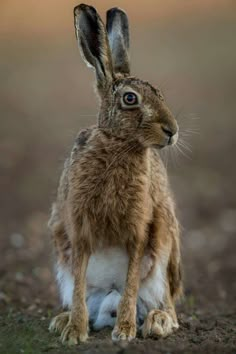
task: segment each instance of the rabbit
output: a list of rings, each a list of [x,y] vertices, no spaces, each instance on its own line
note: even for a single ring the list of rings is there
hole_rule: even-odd
[[[83,59],[95,71],[97,92],[100,98],[100,106],[97,125],[80,131],[75,141],[70,157],[66,160],[59,184],[57,198],[53,205],[49,225],[56,256],[56,270],[63,306],[69,309],[52,319],[49,329],[60,333],[62,342],[76,343],[87,341],[90,324],[96,331],[106,326],[112,327],[112,341],[131,341],[139,330],[144,338],[153,337],[166,337],[179,327],[175,307],[176,300],[182,295],[182,280],[179,224],[176,216],[175,205],[165,168],[159,154],[160,149],[174,145],[178,138],[178,124],[168,108],[160,91],[149,83],[130,75],[129,34],[129,25],[126,13],[119,8],[113,8],[107,11],[106,28],[94,7],[82,4],[74,8],[75,31]]]

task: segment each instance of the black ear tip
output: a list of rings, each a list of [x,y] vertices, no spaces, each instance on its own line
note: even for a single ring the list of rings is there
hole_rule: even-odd
[[[74,12],[74,16],[78,16],[80,12],[80,6],[76,6],[75,8],[74,6],[73,14]]]
[[[119,14],[127,16],[126,12],[122,9],[118,7],[116,7],[109,9],[107,12],[107,16],[114,16],[115,14]]]
[[[116,7],[109,9],[107,12],[107,29],[109,32],[112,27],[112,25],[116,18],[120,18],[123,24],[125,24],[125,26],[128,26],[128,19],[127,15],[125,11],[118,7]]]
[[[84,3],[80,4],[75,7],[74,8],[74,15],[77,16],[83,11],[84,12],[88,12],[96,14],[96,9],[93,7],[89,5],[83,4]]]

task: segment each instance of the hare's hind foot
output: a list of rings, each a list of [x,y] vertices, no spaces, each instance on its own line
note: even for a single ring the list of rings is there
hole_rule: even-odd
[[[173,319],[173,318],[168,312],[160,310],[153,310],[148,313],[148,314],[141,329],[142,330],[142,334],[144,338],[150,337],[155,338],[162,337],[166,337],[172,333],[179,328],[178,322]]]
[[[49,327],[49,331],[52,332],[58,332],[60,335],[68,323],[69,321],[70,316],[70,312],[69,311],[67,312],[63,312],[60,314],[54,317],[51,321]]]

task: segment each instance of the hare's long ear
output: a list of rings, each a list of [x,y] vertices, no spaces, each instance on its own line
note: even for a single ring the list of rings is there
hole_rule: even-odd
[[[108,41],[107,34],[105,27],[100,17],[94,7],[83,4],[81,4],[74,8],[74,20],[76,35],[79,44],[81,49],[81,53],[86,63],[94,68],[96,72],[97,80],[98,87],[104,87],[107,83],[111,82],[113,77],[112,64],[110,49]]]
[[[115,73],[121,73],[125,75],[129,75],[130,73],[129,45],[129,25],[128,18],[125,12],[119,8],[113,8],[107,11],[107,22],[106,26],[112,55],[113,69]]]

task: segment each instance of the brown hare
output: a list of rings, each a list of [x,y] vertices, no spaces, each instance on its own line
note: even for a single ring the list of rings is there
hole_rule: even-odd
[[[97,125],[79,132],[70,156],[66,161],[59,185],[57,199],[53,206],[49,225],[54,245],[57,261],[57,276],[63,304],[69,310],[58,315],[51,321],[50,330],[60,332],[62,340],[74,344],[85,341],[88,337],[89,323],[95,330],[107,326],[113,327],[112,340],[133,340],[139,328],[143,337],[167,336],[179,327],[175,310],[175,302],[181,292],[181,276],[179,234],[179,228],[175,213],[175,208],[166,172],[159,154],[159,149],[175,144],[178,137],[178,126],[175,119],[167,107],[160,91],[148,83],[130,75],[128,19],[124,11],[118,8],[110,9],[107,13],[107,22],[106,29],[95,8],[82,4],[74,8],[76,34],[84,61],[95,70],[100,106]]]

